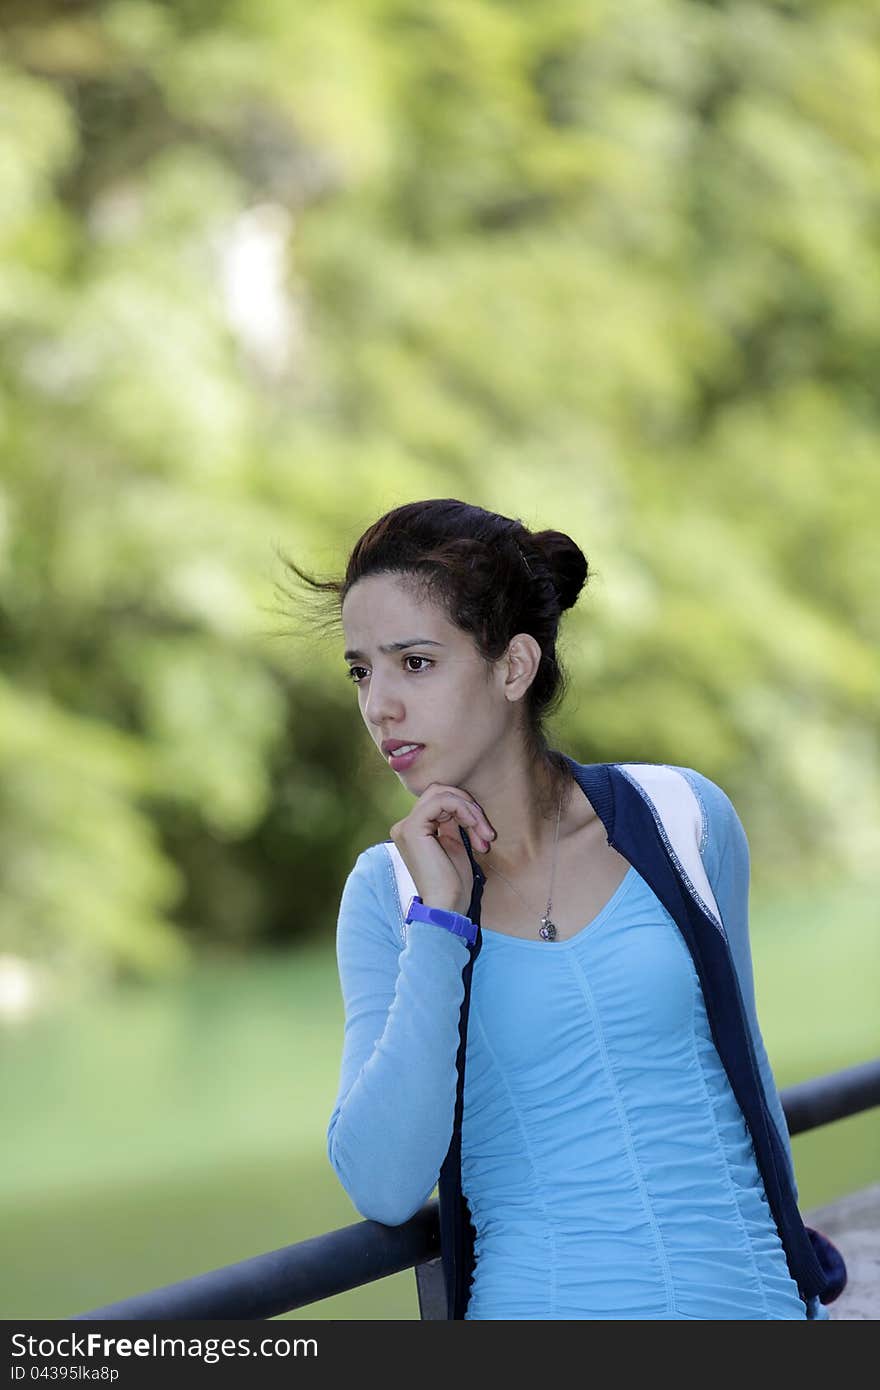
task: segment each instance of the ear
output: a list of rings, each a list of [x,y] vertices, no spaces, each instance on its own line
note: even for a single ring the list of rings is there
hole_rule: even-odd
[[[505,687],[514,687],[509,698],[521,700],[532,683],[539,667],[542,653],[539,644],[531,634],[519,633],[510,639],[507,650],[506,671],[504,683]]]

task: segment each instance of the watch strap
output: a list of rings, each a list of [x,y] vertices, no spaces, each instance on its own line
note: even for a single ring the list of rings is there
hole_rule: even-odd
[[[466,940],[469,945],[475,945],[478,927],[466,916],[457,912],[425,905],[420,895],[414,895],[410,901],[405,920],[407,925],[414,921],[423,921],[435,924]]]

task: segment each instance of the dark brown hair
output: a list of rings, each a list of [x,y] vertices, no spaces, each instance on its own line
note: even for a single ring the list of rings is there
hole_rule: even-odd
[[[341,612],[346,593],[361,579],[376,574],[400,575],[410,580],[419,600],[435,602],[453,625],[469,635],[487,668],[502,656],[512,636],[519,632],[531,634],[541,648],[541,660],[525,699],[524,733],[529,759],[567,771],[563,760],[549,750],[544,729],[546,720],[557,711],[567,688],[567,676],[556,653],[560,615],[575,604],[588,578],[588,561],[580,548],[568,535],[555,530],[530,531],[519,518],[513,519],[455,499],[431,499],[406,503],[387,512],[369,526],[354,544],[342,579],[315,579],[279,550],[284,568],[304,581],[317,601],[318,617],[313,626],[337,634],[342,631]],[[279,591],[294,599],[302,597],[279,584]]]

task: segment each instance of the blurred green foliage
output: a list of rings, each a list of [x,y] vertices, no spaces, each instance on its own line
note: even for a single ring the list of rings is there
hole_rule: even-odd
[[[198,950],[231,953],[328,933],[351,859],[401,815],[408,798],[368,746],[340,659],[277,604],[278,546],[313,571],[338,573],[355,538],[381,511],[417,496],[456,496],[575,536],[599,574],[563,632],[572,693],[552,742],[584,761],[639,759],[695,766],[724,785],[744,818],[758,880],[805,883],[861,874],[880,851],[880,552],[878,548],[880,16],[878,0],[804,4],[633,0],[523,6],[492,0],[327,0],[317,7],[269,0],[10,1],[0,37],[0,950],[43,963],[69,988],[108,978],[174,976]]]

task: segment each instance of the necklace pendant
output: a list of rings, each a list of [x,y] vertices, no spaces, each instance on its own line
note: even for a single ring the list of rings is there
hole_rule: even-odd
[[[547,916],[543,916],[539,931],[539,936],[544,940],[551,941],[555,939],[557,934],[557,929],[554,923]]]

